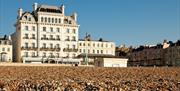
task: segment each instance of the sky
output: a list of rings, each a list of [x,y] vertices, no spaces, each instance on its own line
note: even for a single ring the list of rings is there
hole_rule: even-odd
[[[63,3],[65,6],[65,14],[69,16],[74,12],[77,12],[78,16],[78,24],[80,25],[79,34],[80,38],[83,39],[86,33],[91,34],[93,40],[97,40],[100,38],[106,40],[115,42],[117,46],[124,44],[127,46],[136,46],[148,44],[150,45],[153,44],[162,43],[164,39],[170,40],[176,42],[180,37],[180,0],[0,0],[0,35],[9,35],[16,31],[14,25],[16,22],[18,8],[22,8],[24,12],[25,11],[32,11],[32,7],[33,3],[43,4],[50,5],[61,6]]]

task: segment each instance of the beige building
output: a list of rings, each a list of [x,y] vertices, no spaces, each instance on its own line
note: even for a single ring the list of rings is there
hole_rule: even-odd
[[[0,62],[12,62],[12,44],[11,37],[9,36],[5,36],[1,38],[0,39]]]
[[[95,40],[91,40],[90,36],[87,40],[86,38],[84,39],[80,39],[78,43],[78,55],[79,53],[78,57],[83,58],[81,61],[85,61],[86,59],[87,56],[89,62],[94,62],[95,59],[101,57],[115,57],[115,43],[113,42],[107,41],[101,40],[103,39]]]
[[[180,40],[179,40],[175,43],[173,43],[170,45],[171,46],[165,49],[164,50],[164,55],[165,65],[170,66],[180,66]]]
[[[128,66],[180,66],[180,41],[178,41],[175,43],[174,43],[170,41],[169,42],[165,41],[164,40],[163,45],[159,44],[155,46],[141,46],[137,48],[132,49],[130,53],[129,51],[129,57]]]
[[[74,13],[70,16],[66,16],[65,13],[65,6],[63,5],[59,7],[57,6],[42,5],[38,5],[36,2],[33,6],[33,11],[31,12],[23,12],[23,9],[20,8],[18,12],[18,16],[17,21],[15,27],[16,27],[16,31],[12,36],[14,48],[14,54],[15,61],[22,62],[29,62],[33,61],[42,62],[46,60],[52,59],[61,60],[58,58],[63,58],[65,57],[72,58],[76,56],[77,56],[78,47],[77,49],[78,41],[78,36],[79,26],[77,23],[77,15],[78,14]]]

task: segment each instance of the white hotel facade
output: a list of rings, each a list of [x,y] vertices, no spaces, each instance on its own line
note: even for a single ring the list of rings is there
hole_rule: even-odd
[[[68,61],[73,58],[72,62],[79,62],[79,59],[77,59],[77,56],[81,54],[81,50],[86,48],[86,46],[79,46],[79,43],[81,43],[84,41],[79,41],[79,26],[77,22],[77,15],[78,14],[74,13],[70,16],[66,16],[65,13],[65,6],[63,5],[59,7],[58,6],[40,5],[36,4],[38,3],[34,3],[32,12],[23,12],[23,9],[20,8],[18,11],[18,15],[16,25],[15,23],[16,31],[16,32],[12,34],[13,48],[13,60],[17,62],[31,63],[32,62],[40,62],[42,63],[48,60],[55,60]],[[108,54],[115,55],[115,44],[112,42],[106,42],[107,45],[111,45],[107,48],[109,52],[103,51],[105,52],[98,52],[100,54]],[[103,50],[102,48],[98,51],[105,50],[106,50],[106,46]],[[98,49],[96,47],[92,47],[92,49],[94,48]],[[104,41],[98,41],[101,43]],[[97,54],[97,52],[92,53]]]

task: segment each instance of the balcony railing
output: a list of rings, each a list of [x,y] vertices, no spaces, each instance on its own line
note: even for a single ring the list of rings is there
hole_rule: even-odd
[[[41,40],[60,40],[60,38],[41,38]]]
[[[35,37],[31,37],[30,39],[35,39]]]
[[[77,41],[74,39],[70,40],[73,41]]]
[[[21,50],[37,50],[39,48],[35,47],[21,47]]]
[[[62,49],[60,48],[53,48],[43,47],[39,49],[42,51],[60,51]]]
[[[41,40],[50,40],[47,38],[41,38]]]
[[[23,37],[23,39],[29,39],[29,37]]]
[[[60,38],[55,39],[58,40],[60,41]]]
[[[66,52],[77,52],[78,50],[79,49],[71,48],[64,48],[63,51]]]
[[[65,39],[65,41],[70,41],[70,39]]]

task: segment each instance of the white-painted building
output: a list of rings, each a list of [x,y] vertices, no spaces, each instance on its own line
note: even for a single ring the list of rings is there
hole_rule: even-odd
[[[3,36],[5,37],[1,37],[0,40],[0,62],[12,62],[12,41],[10,36]]]
[[[15,27],[16,27],[16,31],[13,35],[12,33],[14,48],[14,57],[16,61],[25,62],[33,61],[35,58],[40,59],[40,58],[45,60],[51,58],[59,58],[68,57],[72,58],[77,56],[78,47],[77,49],[78,41],[79,26],[77,23],[77,15],[78,14],[74,13],[70,16],[66,16],[65,13],[65,6],[63,5],[59,7],[57,6],[42,5],[38,5],[36,2],[33,6],[33,11],[31,12],[23,12],[23,9],[20,8],[18,12],[18,16],[17,21]],[[42,59],[37,61],[42,62]]]
[[[95,61],[95,66],[98,67],[127,67],[127,63],[128,59],[124,58],[97,58]]]
[[[38,5],[36,2],[33,6],[33,11],[31,12],[24,11],[20,8],[18,11],[18,16],[17,21],[15,25],[16,28],[16,32],[12,34],[13,45],[14,55],[14,61],[28,63],[36,62],[43,63],[48,61],[46,60],[52,60],[51,62],[55,61],[56,63],[60,62],[65,62],[65,60],[71,60],[72,63],[78,63],[81,61],[77,61],[76,57],[81,54],[82,54],[86,46],[80,46],[80,44],[82,44],[86,41],[79,41],[79,26],[77,22],[77,14],[75,13],[71,14],[73,15],[67,16],[65,14],[65,6],[63,5],[59,7],[57,6],[42,5]],[[94,47],[94,50],[90,50],[90,53],[97,54],[110,54],[115,55],[115,45],[113,42],[97,41],[91,41],[91,46],[88,47],[88,49],[93,49],[89,47]]]

